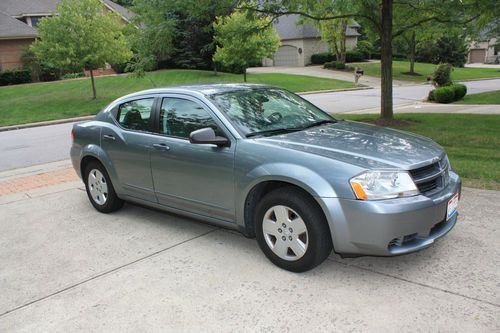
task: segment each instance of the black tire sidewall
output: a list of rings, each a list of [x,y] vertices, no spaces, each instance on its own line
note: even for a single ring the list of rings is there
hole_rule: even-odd
[[[110,178],[106,170],[102,164],[97,162],[90,162],[85,168],[85,175],[84,179],[86,191],[89,199],[94,208],[99,211],[105,213],[109,213],[114,211],[118,209],[123,205],[123,201],[117,196],[113,186]],[[94,201],[91,195],[88,183],[88,179],[91,171],[95,169],[98,170],[102,173],[105,178],[108,189],[108,197],[106,201],[103,205],[100,205]]]
[[[267,194],[257,205],[254,224],[255,222],[256,237],[261,249],[268,258],[276,265],[284,269],[295,272],[302,272],[313,268],[323,262],[330,253],[332,249],[331,236],[328,225],[323,213],[313,198],[299,190],[292,187],[284,187],[273,191]],[[277,205],[283,205],[292,209],[300,215],[306,226],[308,234],[308,247],[304,256],[297,260],[293,261],[289,261],[281,258],[274,253],[267,244],[263,235],[262,224],[263,218],[268,209]]]

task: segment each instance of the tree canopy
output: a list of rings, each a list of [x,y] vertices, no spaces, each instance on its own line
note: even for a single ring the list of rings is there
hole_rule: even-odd
[[[126,62],[132,57],[132,53],[122,32],[122,26],[117,15],[107,10],[99,0],[63,0],[56,6],[59,14],[42,19],[38,24],[39,37],[31,47],[36,56],[48,64],[56,67],[85,69],[90,71],[94,100],[96,96],[95,84],[93,77],[93,70],[103,67],[108,63],[113,64]]]
[[[431,23],[451,23],[458,26],[477,20],[481,15],[482,11],[488,8],[494,7],[495,0],[449,0],[445,1],[437,0],[337,0],[330,1],[324,0],[269,0],[261,2],[251,3],[241,2],[237,8],[251,10],[258,14],[274,19],[284,15],[298,14],[305,18],[320,21],[326,21],[348,19],[355,19],[379,37],[381,48],[381,117],[387,119],[393,119],[392,72],[392,55],[393,39],[402,35],[424,24]],[[414,13],[414,15],[408,15],[405,20],[398,20],[396,25],[393,19],[403,12]]]
[[[214,25],[215,35],[215,39],[218,44],[214,56],[214,61],[228,67],[240,67],[243,71],[246,82],[246,70],[251,64],[258,63],[264,59],[272,57],[278,49],[280,45],[280,40],[270,18],[265,17],[261,18],[252,17],[243,11],[236,11],[229,16],[218,17]]]

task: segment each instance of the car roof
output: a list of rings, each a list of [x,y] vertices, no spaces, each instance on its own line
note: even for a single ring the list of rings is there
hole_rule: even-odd
[[[150,89],[137,92],[128,95],[123,97],[131,97],[139,95],[150,94],[173,93],[199,93],[203,95],[209,95],[233,91],[248,90],[268,88],[274,88],[271,86],[263,84],[241,83],[215,83],[213,84],[202,84],[184,85],[165,87]]]

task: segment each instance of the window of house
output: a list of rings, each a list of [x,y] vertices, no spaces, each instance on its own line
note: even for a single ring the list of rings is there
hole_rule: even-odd
[[[160,112],[160,132],[166,135],[184,138],[189,138],[190,133],[199,129],[209,127],[213,128],[216,133],[216,135],[223,136],[223,134],[209,113],[199,104],[189,100],[178,98],[164,98],[162,104]]]
[[[117,119],[121,126],[128,129],[144,131],[149,131],[149,122],[154,101],[154,98],[146,98],[123,103],[125,104],[120,105],[118,112]]]
[[[45,17],[46,16],[32,16],[30,17],[31,21],[31,26],[33,27],[37,27],[38,24],[41,19]]]

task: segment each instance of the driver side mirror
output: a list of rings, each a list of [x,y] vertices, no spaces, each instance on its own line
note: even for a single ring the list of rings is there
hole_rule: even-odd
[[[227,146],[229,145],[229,141],[226,137],[216,136],[215,132],[212,128],[208,127],[194,131],[190,133],[189,138],[190,143],[195,144],[212,144],[216,145],[220,147]]]

